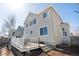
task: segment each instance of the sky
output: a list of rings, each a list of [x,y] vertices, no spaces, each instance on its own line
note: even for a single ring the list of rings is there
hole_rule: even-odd
[[[4,24],[4,20],[8,19],[6,18],[12,15],[15,15],[16,17],[16,28],[19,26],[24,26],[24,22],[29,12],[32,12],[37,14],[48,7],[48,6],[52,6],[60,16],[63,21],[63,22],[67,22],[71,25],[70,26],[71,31],[75,31],[77,28],[78,26],[79,28],[79,13],[76,13],[73,11],[77,10],[78,12],[79,8],[79,5],[78,4],[70,3],[34,3],[36,4],[32,3],[23,3],[25,4],[21,3],[23,4],[19,3],[18,4],[16,3],[0,3],[0,32],[3,24]]]

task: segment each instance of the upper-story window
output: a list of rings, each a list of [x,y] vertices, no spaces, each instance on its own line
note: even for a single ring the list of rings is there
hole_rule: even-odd
[[[30,26],[36,24],[36,19],[35,19],[31,21],[30,22]]]
[[[66,29],[62,28],[62,32],[63,31]]]
[[[46,18],[47,16],[47,12],[43,13],[43,18]]]
[[[40,28],[40,35],[47,35],[48,34],[48,30],[47,27],[42,27],[44,28]]]
[[[34,24],[36,24],[36,19],[33,20]]]
[[[63,36],[67,36],[67,32],[63,32]]]
[[[28,23],[27,22],[26,27],[28,27]]]

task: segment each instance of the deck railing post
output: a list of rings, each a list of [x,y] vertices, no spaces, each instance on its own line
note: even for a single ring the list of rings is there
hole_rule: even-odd
[[[37,38],[38,42],[38,47],[40,47],[40,43],[39,42],[40,38],[39,37]]]

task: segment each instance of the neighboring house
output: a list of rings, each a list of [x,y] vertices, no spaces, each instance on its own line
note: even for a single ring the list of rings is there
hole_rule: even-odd
[[[49,7],[43,11],[42,12],[38,14],[32,13],[30,12],[27,17],[24,23],[24,38],[27,39],[28,39],[32,42],[38,42],[38,38],[39,38],[39,42],[40,42],[50,45],[56,45],[62,43],[63,41],[67,43],[71,42],[70,41],[69,29],[69,25],[67,23],[63,23],[62,19],[60,17],[56,11],[51,7]],[[62,27],[64,27],[65,33],[63,31],[62,33],[62,29],[61,31]],[[61,34],[63,33],[63,35]]]
[[[68,23],[63,23],[61,24],[62,26],[62,35],[63,43],[68,44],[72,43],[71,42],[70,35],[70,29],[69,31],[70,27]]]
[[[24,28],[22,26],[18,26],[18,28],[13,30],[12,31],[12,36],[14,37],[18,37],[16,38],[20,37],[19,38],[23,37]]]
[[[78,46],[79,46],[79,31],[76,31],[71,33],[72,34],[71,37],[71,45]]]
[[[21,26],[20,26],[16,29],[15,34],[15,35],[18,39],[19,36],[19,38],[23,37],[24,28]]]

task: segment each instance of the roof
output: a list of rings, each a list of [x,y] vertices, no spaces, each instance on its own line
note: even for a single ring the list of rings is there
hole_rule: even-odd
[[[37,15],[39,15],[45,11],[49,9],[52,9],[61,20],[63,22],[61,18],[57,12],[54,10],[56,9],[51,6],[48,7],[44,10],[41,12],[37,14],[30,12],[29,12],[27,17],[25,18],[27,19],[31,13],[32,14],[39,16]],[[26,20],[25,20],[24,25],[26,21]]]
[[[63,22],[64,23],[60,23],[62,24],[60,25],[69,26],[70,29],[70,27],[69,23]]]
[[[29,12],[24,23],[25,24],[29,16],[29,15],[34,14],[32,15],[37,15],[35,13]]]

